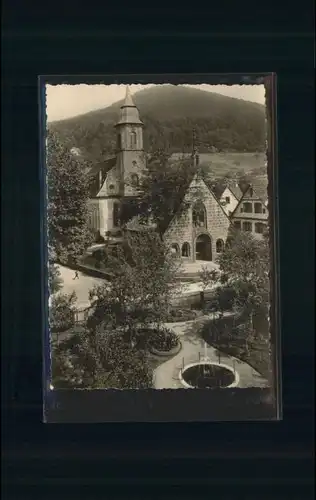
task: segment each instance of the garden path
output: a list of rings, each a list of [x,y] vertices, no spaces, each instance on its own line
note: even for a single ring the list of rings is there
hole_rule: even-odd
[[[213,347],[205,343],[203,339],[199,337],[198,332],[204,323],[210,319],[210,316],[205,316],[199,319],[185,322],[173,323],[167,323],[165,326],[171,329],[179,335],[182,344],[182,348],[179,353],[172,358],[159,365],[154,371],[154,385],[155,389],[182,389],[184,388],[179,379],[180,371],[182,367],[194,362],[201,360],[206,357],[209,361],[218,363],[219,362],[235,369],[239,376],[238,388],[255,387],[267,387],[268,383],[259,373],[246,363],[219,351]],[[232,313],[224,313],[225,317]]]

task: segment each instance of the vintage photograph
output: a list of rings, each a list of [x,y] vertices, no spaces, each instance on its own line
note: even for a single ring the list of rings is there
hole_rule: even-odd
[[[272,388],[276,382],[273,376],[269,318],[271,266],[269,244],[269,224],[266,91],[264,84],[249,85],[131,84],[45,84],[46,137],[45,160],[46,166],[50,360],[50,389],[140,389],[179,389]]]

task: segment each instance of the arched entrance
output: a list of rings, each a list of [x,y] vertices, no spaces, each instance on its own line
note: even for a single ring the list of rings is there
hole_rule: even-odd
[[[199,260],[212,261],[212,244],[211,239],[209,235],[204,233],[199,235],[196,240],[195,248],[196,260]]]

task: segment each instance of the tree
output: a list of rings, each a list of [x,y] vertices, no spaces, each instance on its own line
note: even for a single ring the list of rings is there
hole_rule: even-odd
[[[61,332],[70,329],[74,325],[75,321],[75,311],[76,295],[74,291],[72,294],[56,294],[51,296],[51,301],[49,313],[49,320],[50,328],[52,332]]]
[[[218,271],[214,269],[210,270],[207,266],[203,265],[202,264],[201,270],[199,273],[199,277],[201,281],[202,285],[202,290],[200,293],[201,300],[202,306],[203,307],[205,303],[205,291],[207,287],[213,286],[218,282],[220,275]],[[214,302],[214,306],[215,306],[219,305],[218,304],[216,300]]]
[[[249,321],[249,333],[255,334],[254,321],[254,317],[268,317],[269,309],[269,252],[268,235],[266,234],[262,240],[257,240],[249,233],[243,232],[236,230],[231,230],[226,246],[225,250],[219,257],[219,265],[222,272],[221,280],[235,290],[235,308],[239,315]]]
[[[53,345],[52,368],[52,383],[55,388],[74,388],[97,389],[104,388],[131,389],[147,389],[152,387],[152,372],[145,353],[134,348],[127,344],[122,337],[111,331],[97,328],[93,336],[88,330],[66,341]]]
[[[93,240],[91,231],[88,226],[88,179],[86,173],[87,166],[78,155],[71,154],[67,147],[61,144],[56,134],[52,132],[48,132],[47,141],[47,172],[48,204],[47,210],[48,222],[48,232],[49,244],[53,249],[57,259],[61,262],[66,263],[70,261],[76,262]]]
[[[49,294],[51,295],[56,293],[61,290],[63,285],[63,281],[61,277],[60,272],[56,264],[53,263],[56,261],[56,256],[54,250],[51,245],[52,244],[48,243],[48,278]]]
[[[113,263],[111,269],[113,276],[110,284],[105,284],[94,288],[91,292],[90,297],[93,303],[94,311],[89,320],[88,326],[94,332],[102,323],[106,329],[116,330],[131,346],[135,341],[138,330],[152,324],[159,328],[167,315],[172,298],[176,291],[178,283],[176,279],[180,264],[171,255],[165,244],[161,241],[156,232],[151,230],[140,233],[134,233],[127,235],[130,252],[128,259],[122,249],[118,248],[117,257]]]
[[[200,175],[200,170],[193,165],[192,159],[184,159],[174,162],[170,162],[169,154],[161,150],[157,150],[149,159],[146,170],[144,170],[138,189],[137,197],[131,200],[127,200],[122,206],[121,219],[122,223],[125,223],[137,216],[141,224],[145,224],[152,223],[161,237],[166,229],[170,221],[174,217],[180,217],[182,213],[186,211],[189,205],[183,202],[184,196],[187,192],[195,174]],[[194,197],[196,200],[202,196],[198,188],[190,188],[194,190]]]

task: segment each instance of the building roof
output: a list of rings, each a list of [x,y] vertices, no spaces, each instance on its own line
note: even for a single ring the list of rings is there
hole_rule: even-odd
[[[88,175],[89,179],[89,183],[90,197],[96,197],[100,190],[100,170],[102,173],[102,181],[104,182],[107,174],[111,169],[115,167],[117,161],[117,157],[110,157],[103,161],[92,164],[94,165],[90,169]]]
[[[130,93],[129,87],[127,85],[126,90],[126,95],[122,105],[121,104],[119,119],[115,126],[127,124],[143,125],[143,123],[140,119],[138,110],[134,102]]]
[[[243,195],[243,193],[238,184],[236,184],[238,183],[227,186],[228,188],[236,198],[238,200],[240,200]]]

